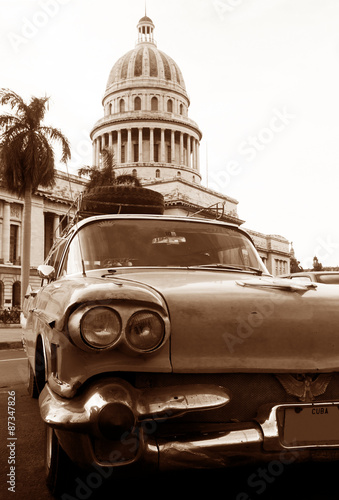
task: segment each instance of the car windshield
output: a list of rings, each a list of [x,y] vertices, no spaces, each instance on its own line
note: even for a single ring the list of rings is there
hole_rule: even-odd
[[[317,277],[318,282],[326,284],[339,284],[339,274],[322,274]]]
[[[71,242],[63,266],[63,274],[70,274],[96,269],[103,269],[123,267],[166,267],[173,266],[178,267],[213,266],[223,268],[233,267],[241,270],[250,268],[257,269],[261,273],[268,273],[252,243],[245,235],[236,229],[216,224],[187,221],[163,220],[117,220],[107,219],[93,222],[81,228]]]

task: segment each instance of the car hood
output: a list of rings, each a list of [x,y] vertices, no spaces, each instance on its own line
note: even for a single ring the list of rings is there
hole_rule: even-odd
[[[59,280],[49,285],[49,294],[43,294],[36,305],[35,312],[59,330],[63,329],[67,316],[78,304],[94,300],[140,300],[146,305],[155,303],[169,314],[171,326],[170,355],[173,371],[180,373],[209,372],[292,372],[299,373],[333,371],[339,370],[339,286],[315,284],[307,286],[296,284],[292,281],[223,270],[174,269],[132,270],[127,272],[119,271],[115,274],[102,277],[102,272],[86,277]]]
[[[339,370],[339,288],[334,285],[300,285],[287,280],[276,279],[271,277],[260,277],[221,270],[173,270],[164,272],[160,271],[133,272],[124,277],[125,283],[129,280],[145,284],[162,295],[167,304],[171,322],[171,360],[174,372],[249,372],[311,372]]]

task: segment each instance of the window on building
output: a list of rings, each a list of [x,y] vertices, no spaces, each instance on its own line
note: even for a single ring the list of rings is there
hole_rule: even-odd
[[[120,113],[124,113],[125,111],[125,103],[124,99],[121,99],[120,102]]]
[[[21,283],[18,281],[17,281],[13,283],[12,292],[12,307],[20,307],[21,305]]]
[[[159,146],[158,144],[154,144],[154,160],[155,162],[159,162]]]
[[[180,115],[183,115],[183,106],[184,105],[180,104],[180,108],[179,109]]]
[[[126,162],[125,153],[125,145],[122,145],[121,148],[121,163],[125,163]]]
[[[167,111],[169,112],[173,112],[173,103],[172,99],[169,99],[167,102]]]
[[[178,178],[179,177],[181,177],[181,173],[179,170],[177,173]]]
[[[155,173],[156,178],[160,178],[160,171],[158,168]]]
[[[132,174],[134,177],[137,177],[137,170],[135,169],[133,169]]]
[[[137,96],[134,101],[134,110],[141,110],[141,98],[138,96]]]
[[[17,263],[18,255],[18,226],[16,225],[11,225],[10,228],[10,254],[9,261],[13,263]]]
[[[134,160],[132,161],[137,162],[139,161],[139,147],[138,143],[137,143],[133,145],[134,156]]]
[[[171,156],[172,149],[170,145],[168,145],[167,148],[167,163],[171,163],[172,159],[172,154]]]
[[[153,97],[151,100],[151,110],[154,111],[158,111],[158,101],[157,97]]]

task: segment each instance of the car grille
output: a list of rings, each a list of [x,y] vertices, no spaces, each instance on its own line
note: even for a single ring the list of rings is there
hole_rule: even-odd
[[[285,403],[296,403],[300,402],[298,397],[288,394],[282,385],[274,374],[241,374],[138,374],[135,381],[137,387],[142,388],[150,387],[181,386],[185,384],[213,384],[225,387],[231,393],[231,401],[222,408],[210,411],[190,412],[179,419],[183,421],[218,423],[231,422],[245,422],[255,418],[259,407],[263,405],[273,405]],[[314,401],[330,401],[339,400],[339,374],[332,374],[331,380],[323,394],[314,398]]]

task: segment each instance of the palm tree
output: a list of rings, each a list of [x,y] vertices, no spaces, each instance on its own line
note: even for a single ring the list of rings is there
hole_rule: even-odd
[[[2,180],[9,191],[16,194],[24,199],[23,230],[22,245],[21,290],[22,302],[29,284],[30,266],[31,231],[31,216],[32,196],[40,186],[49,187],[53,185],[55,180],[55,171],[54,152],[50,142],[58,141],[61,145],[61,160],[64,164],[71,156],[69,143],[59,129],[42,125],[49,97],[39,98],[33,96],[28,104],[16,93],[8,89],[0,89],[0,104],[9,106],[16,113],[0,115],[0,165]]]

